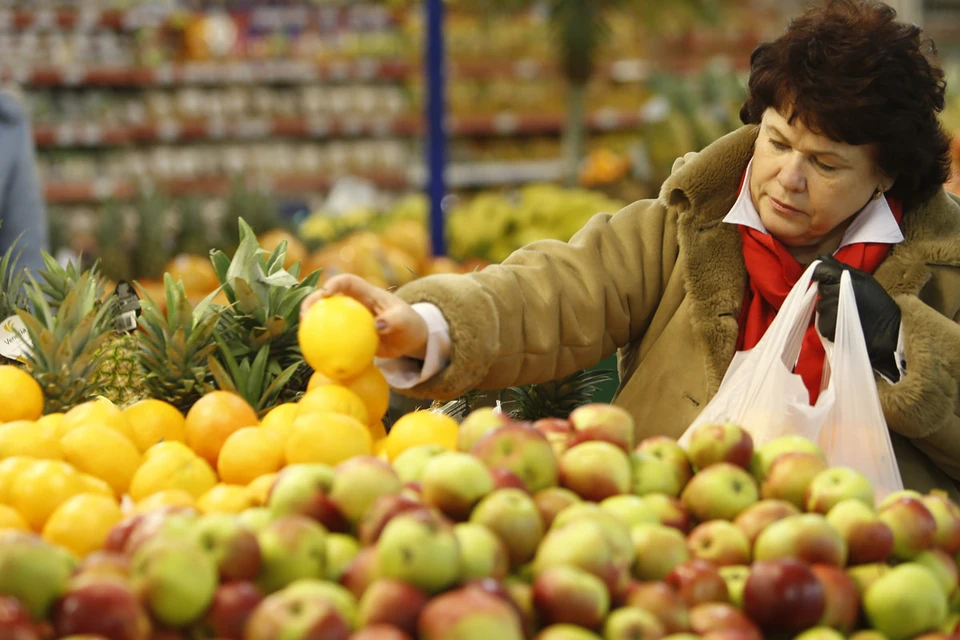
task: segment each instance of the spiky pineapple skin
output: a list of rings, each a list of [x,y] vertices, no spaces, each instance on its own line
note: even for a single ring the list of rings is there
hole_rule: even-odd
[[[140,360],[139,338],[132,334],[118,334],[109,340],[98,353],[100,361],[94,384],[94,395],[106,397],[121,409],[147,397],[144,382],[147,373]]]

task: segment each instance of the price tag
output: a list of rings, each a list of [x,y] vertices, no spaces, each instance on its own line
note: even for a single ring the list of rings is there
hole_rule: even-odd
[[[21,360],[28,355],[32,347],[26,326],[18,316],[14,315],[4,320],[0,325],[0,355],[12,360]]]
[[[125,281],[120,281],[117,286],[113,294],[117,297],[118,313],[116,320],[116,329],[118,333],[131,333],[136,330],[138,325],[137,319],[141,312],[141,308],[139,298],[133,286],[129,283]]]

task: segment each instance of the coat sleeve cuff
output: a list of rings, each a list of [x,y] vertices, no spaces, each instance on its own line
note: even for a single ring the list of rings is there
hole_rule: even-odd
[[[434,305],[427,303],[419,303],[411,306],[425,320],[429,330],[424,360],[410,358],[376,358],[375,363],[380,369],[389,385],[396,390],[407,390],[430,379],[449,364],[450,337],[448,324],[441,311]]]
[[[960,376],[960,325],[925,304],[918,297],[902,295],[895,298],[902,312],[902,327],[904,338],[904,358],[909,365],[899,382],[893,385],[882,380],[878,383],[881,401],[888,425],[894,431],[912,439],[927,437],[949,424],[958,407],[958,380]]]

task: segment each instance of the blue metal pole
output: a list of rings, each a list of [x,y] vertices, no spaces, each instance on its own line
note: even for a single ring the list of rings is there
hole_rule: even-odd
[[[426,112],[426,159],[428,178],[427,188],[430,202],[430,226],[432,251],[434,256],[444,256],[446,252],[444,214],[442,205],[446,194],[445,172],[447,159],[446,109],[445,94],[445,53],[443,28],[444,20],[444,0],[425,0],[424,5],[427,27],[426,32],[425,63],[427,91]]]

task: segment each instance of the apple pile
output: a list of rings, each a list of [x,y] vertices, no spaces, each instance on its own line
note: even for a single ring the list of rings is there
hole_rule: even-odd
[[[321,464],[291,465],[278,474],[266,505],[237,514],[202,514],[176,506],[130,517],[113,528],[105,549],[80,560],[32,535],[19,533],[0,536],[0,639],[35,640],[84,635],[116,640],[231,639],[240,640],[697,640],[761,640],[766,636],[811,640],[946,640],[960,634],[957,555],[960,550],[960,509],[942,493],[898,492],[877,503],[870,483],[854,469],[828,467],[816,444],[790,436],[755,447],[748,433],[732,423],[699,427],[686,450],[669,438],[655,437],[634,443],[634,422],[626,412],[610,405],[586,405],[566,419],[519,423],[491,410],[474,411],[462,424],[457,452],[433,444],[409,448],[390,463],[378,457],[355,457],[333,468]]]

